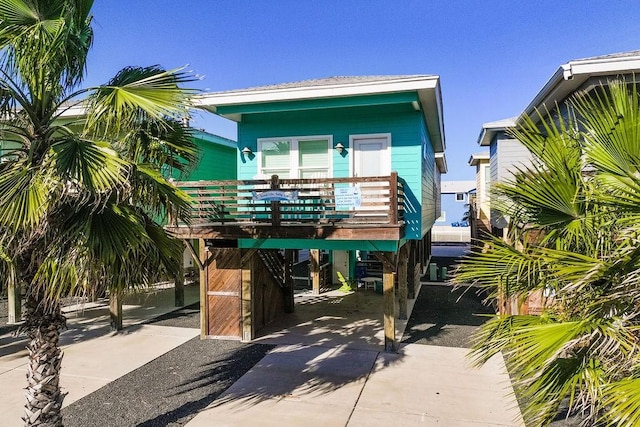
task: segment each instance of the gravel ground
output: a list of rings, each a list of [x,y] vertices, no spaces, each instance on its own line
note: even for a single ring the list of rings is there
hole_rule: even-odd
[[[257,344],[245,344],[234,341],[201,340],[197,337],[77,401],[62,410],[65,427],[94,427],[98,419],[101,427],[137,426],[142,427],[169,426],[182,426],[208,405],[260,360],[273,346]],[[160,317],[149,322],[155,324],[182,327],[198,327],[199,308],[196,304]]]
[[[488,318],[478,315],[487,314],[493,314],[493,309],[482,304],[483,298],[476,294],[475,289],[461,288],[453,290],[452,286],[444,284],[423,284],[406,327],[402,342],[451,347],[469,347],[471,336]]]

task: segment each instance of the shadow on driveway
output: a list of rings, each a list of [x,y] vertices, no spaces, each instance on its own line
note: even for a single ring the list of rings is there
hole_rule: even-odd
[[[495,314],[492,308],[483,304],[484,297],[477,294],[475,288],[461,287],[455,290],[448,284],[423,283],[405,331],[402,342],[406,344],[412,343],[453,347],[470,347],[471,337],[478,327],[488,320],[487,314]]]

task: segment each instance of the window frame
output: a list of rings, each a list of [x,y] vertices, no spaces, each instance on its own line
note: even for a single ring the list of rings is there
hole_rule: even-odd
[[[299,145],[305,141],[323,140],[327,140],[327,160],[328,158],[327,173],[327,177],[333,177],[333,157],[332,153],[333,147],[333,135],[305,135],[301,136],[289,136],[279,137],[257,138],[257,174],[263,177],[262,151],[262,147],[264,143],[283,141],[289,141],[289,179],[300,179]]]

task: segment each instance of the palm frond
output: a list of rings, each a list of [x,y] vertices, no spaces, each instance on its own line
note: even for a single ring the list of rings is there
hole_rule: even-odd
[[[462,262],[455,269],[451,281],[456,284],[471,284],[492,290],[497,294],[498,290],[508,295],[531,291],[540,288],[545,268],[533,251],[538,249],[524,247],[520,250],[501,239],[492,236],[490,239],[483,242],[483,246],[479,246],[463,257]]]
[[[38,171],[32,170],[24,160],[12,164],[0,174],[0,224],[13,231],[32,227],[41,222],[44,218],[49,207],[51,186]]]
[[[636,376],[622,379],[608,384],[603,387],[602,398],[602,405],[605,409],[601,420],[609,426],[630,427],[640,425],[640,392],[640,379]]]
[[[52,161],[61,179],[72,185],[77,185],[91,192],[101,192],[109,190],[116,190],[124,184],[126,176],[127,162],[120,158],[114,150],[110,148],[108,144],[98,141],[94,141],[70,136],[52,144]]]
[[[191,96],[195,94],[195,90],[185,89],[179,85],[195,80],[190,75],[184,72],[182,68],[165,71],[158,66],[144,68],[138,67],[129,67],[122,70],[106,85],[95,88],[89,99],[88,107],[87,128],[90,132],[107,134],[120,133],[122,129],[135,128],[136,123],[146,120],[156,120],[160,122],[166,117],[178,119],[187,115],[191,102]]]
[[[138,164],[132,170],[131,189],[131,193],[140,206],[143,206],[146,211],[157,216],[163,216],[170,212],[174,213],[177,218],[189,222],[189,210],[191,199],[187,194],[167,181],[166,177],[151,165]]]

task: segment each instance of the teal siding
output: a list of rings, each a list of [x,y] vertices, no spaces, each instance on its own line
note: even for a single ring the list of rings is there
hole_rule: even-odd
[[[207,134],[198,132],[194,134],[194,140],[200,151],[200,159],[198,165],[189,175],[185,180],[235,180],[237,177],[237,156],[238,150],[235,142],[215,135]]]
[[[11,151],[21,148],[21,144],[11,141],[1,141],[0,139],[0,156],[9,155],[10,155]]]
[[[421,138],[423,142],[423,152],[421,157],[422,163],[422,177],[421,200],[423,200],[422,213],[422,236],[424,236],[431,228],[440,214],[440,187],[439,178],[440,174],[436,167],[435,160],[435,153],[431,144],[426,126],[424,123],[421,127]]]
[[[405,192],[407,196],[408,206],[405,217],[406,223],[406,238],[411,239],[420,239],[425,232],[424,221],[427,232],[435,220],[434,196],[433,188],[435,168],[434,152],[429,139],[421,112],[414,110],[410,103],[401,104],[309,110],[244,114],[238,128],[238,147],[248,147],[257,154],[257,140],[261,138],[296,137],[315,135],[327,135],[333,137],[333,144],[341,143],[347,148],[342,156],[333,149],[333,177],[348,177],[350,160],[349,135],[386,133],[391,134],[391,167],[405,182]],[[253,179],[257,174],[258,156],[246,157],[240,152],[238,167],[238,179]],[[427,160],[422,160],[423,145],[427,145],[425,152]],[[429,212],[423,210],[422,200],[428,201],[425,206]],[[428,191],[420,188],[428,184]]]

